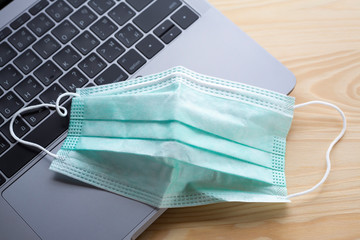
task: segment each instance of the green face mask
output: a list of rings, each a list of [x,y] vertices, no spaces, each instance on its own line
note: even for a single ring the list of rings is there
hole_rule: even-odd
[[[78,90],[72,103],[68,135],[49,168],[53,170],[106,190],[161,208],[191,206],[230,201],[257,202],[288,202],[284,170],[286,137],[292,122],[294,103],[294,98],[267,90],[234,82],[217,79],[195,73],[181,67],[176,67],[165,72],[146,77],[98,87]],[[63,108],[56,106],[61,115],[67,115]]]

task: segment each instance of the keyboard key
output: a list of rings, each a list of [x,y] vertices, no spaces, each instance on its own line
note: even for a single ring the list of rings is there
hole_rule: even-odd
[[[17,70],[16,70],[14,66],[10,65],[6,66],[8,67],[3,68],[0,72],[0,85],[6,90],[10,89],[13,85],[15,85],[18,81],[22,79],[22,77],[21,73]]]
[[[46,147],[67,130],[69,121],[69,117],[63,117],[59,116],[55,111],[51,116],[41,123],[24,138],[26,141],[35,142],[41,146]],[[22,144],[16,143],[10,150],[0,157],[0,170],[8,177],[12,176],[35,157],[35,156],[41,152],[40,150],[33,148],[25,146]],[[69,105],[65,104],[68,108],[69,108]]]
[[[49,5],[48,1],[46,0],[42,0],[40,1],[31,8],[30,7],[29,12],[33,15],[35,15],[47,6]]]
[[[20,118],[16,118],[14,122],[13,129],[16,136],[20,138],[26,134],[30,129],[26,123]],[[10,142],[14,143],[17,141],[11,136],[9,128],[10,124],[10,121],[9,121],[3,125],[0,129],[0,130],[4,135]]]
[[[49,35],[50,34],[46,35],[36,43],[33,46],[34,50],[40,55],[44,58],[46,59],[49,57],[60,48],[60,44],[51,36]]]
[[[90,83],[86,85],[85,88],[96,86],[92,83]]]
[[[144,8],[150,3],[154,0],[126,0],[126,2],[127,2],[134,8],[138,11],[140,11]]]
[[[0,137],[0,154],[2,153],[10,147],[9,143],[1,136]]]
[[[27,25],[38,37],[40,37],[44,34],[51,28],[55,25],[54,24],[53,21],[48,18],[44,13],[40,13],[40,14],[30,21]]]
[[[53,58],[64,70],[68,70],[71,67],[82,58],[80,56],[72,47],[68,46],[66,46],[60,51],[56,54],[55,54]]]
[[[30,73],[33,69],[40,65],[42,61],[32,50],[29,49],[27,50],[17,58],[14,60],[14,64],[25,74],[26,74]]]
[[[62,20],[73,11],[69,5],[62,0],[59,0],[46,9],[46,11],[56,22],[60,22]]]
[[[152,35],[150,34],[140,41],[136,46],[137,49],[144,55],[149,59],[150,59],[157,54],[160,50],[164,48],[164,45],[156,38]]]
[[[5,183],[5,178],[0,175],[0,186]],[[1,152],[1,144],[2,144],[0,139],[0,154]]]
[[[87,76],[91,78],[98,74],[98,73],[106,67],[106,63],[98,56],[95,54],[93,53],[91,54],[81,62],[79,63],[79,67]]]
[[[112,0],[92,0],[89,2],[89,6],[95,10],[100,15],[104,13],[114,5],[116,3]]]
[[[94,21],[98,18],[97,17],[94,12],[89,9],[88,7],[84,6],[83,6],[72,15],[71,15],[70,19],[79,27],[82,29],[86,28],[89,25]]]
[[[48,61],[45,63],[34,72],[34,75],[46,86],[50,85],[53,81],[55,81],[58,77],[62,75],[62,71],[51,61]]]
[[[0,44],[0,67],[2,67],[17,55],[17,54],[13,48],[11,48],[11,47],[8,43],[4,42]]]
[[[59,84],[55,83],[40,95],[40,99],[45,103],[55,104],[58,97],[60,95],[66,92],[61,88]],[[68,98],[66,97],[65,97],[61,99],[60,103],[62,103]]]
[[[164,21],[164,22],[159,25],[159,27],[158,27],[154,30],[154,34],[159,37],[160,37],[166,32],[174,26],[174,25],[171,21],[167,20]]]
[[[30,19],[30,15],[26,13],[23,13],[23,14],[11,23],[10,26],[14,29],[16,29],[20,27],[21,26]]]
[[[84,55],[88,54],[88,53],[100,43],[90,32],[86,31],[85,31],[74,40],[72,42],[73,46],[74,46]]]
[[[0,111],[2,115],[6,118],[10,117],[24,105],[20,99],[12,92],[9,92],[0,98]]]
[[[68,0],[69,3],[75,8],[79,7],[81,5],[85,2],[87,1],[85,0]]]
[[[3,28],[0,32],[0,41],[4,40],[5,38],[11,34],[11,32],[10,28],[7,27]]]
[[[135,73],[138,69],[146,63],[146,60],[138,53],[133,49],[131,49],[118,60],[118,62],[127,72],[131,74]]]
[[[113,9],[109,12],[109,16],[118,24],[121,26],[124,24],[134,16],[135,16],[135,13],[129,6],[122,2],[122,3],[119,4]]]
[[[75,92],[76,88],[79,88],[85,85],[88,81],[86,78],[78,69],[74,68],[71,70],[60,79],[59,81],[62,86],[65,87],[66,90],[70,92]]]
[[[124,27],[115,35],[117,39],[121,42],[127,47],[129,47],[131,46],[140,39],[143,35],[140,31],[131,24],[128,24]]]
[[[32,126],[34,127],[35,126],[43,119],[50,114],[50,110],[47,108],[43,107],[41,108],[40,108],[25,112],[26,113],[22,113],[22,117]],[[36,99],[30,103],[29,106],[31,106],[40,104],[42,103],[38,100]]]
[[[67,20],[65,20],[52,31],[52,32],[58,40],[65,44],[66,43],[69,41],[79,33],[79,30],[72,24]]]
[[[108,37],[119,28],[107,17],[103,17],[100,19],[89,28],[101,39],[104,40]]]
[[[11,36],[9,37],[9,41],[17,50],[22,51],[26,48],[32,43],[34,42],[36,38],[25,28],[22,28],[16,32]]]
[[[192,24],[199,18],[195,13],[186,6],[184,6],[178,10],[172,17],[171,15],[171,19],[175,21],[182,29],[186,29]]]
[[[173,26],[170,30],[165,33],[161,38],[162,41],[167,44],[174,40],[181,32],[181,31],[177,26]]]
[[[181,1],[177,0],[158,0],[151,5],[138,16],[135,18],[133,22],[146,33],[148,32],[155,26],[159,23],[167,16],[170,14],[181,5]]]
[[[25,79],[15,87],[15,91],[27,102],[28,102],[34,98],[37,95],[44,89],[32,76],[29,76]]]
[[[118,82],[126,80],[128,77],[128,75],[115,64],[113,64],[98,76],[94,81],[97,85],[101,85],[106,84]]]
[[[122,47],[115,39],[111,38],[108,40],[97,49],[97,52],[109,62],[109,63],[113,61],[123,53],[125,52],[125,48]]]

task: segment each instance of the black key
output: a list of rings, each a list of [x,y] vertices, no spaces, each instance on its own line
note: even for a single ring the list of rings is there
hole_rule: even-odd
[[[68,126],[69,119],[66,117],[60,117],[57,113],[53,113],[51,116],[40,124],[24,138],[26,141],[35,142],[39,144],[44,147],[48,146],[51,143],[63,133],[67,130]],[[42,151],[34,148],[28,147],[18,143],[14,146],[0,158],[0,168],[7,177],[11,177],[31,160],[39,153]]]
[[[58,97],[60,95],[66,92],[61,88],[59,84],[56,83],[51,86],[45,91],[40,95],[40,99],[45,103],[55,104]],[[67,98],[66,99],[65,97],[61,99],[60,103],[63,103]]]
[[[181,32],[181,31],[177,26],[173,26],[170,30],[165,33],[161,38],[162,41],[167,44],[174,40]]]
[[[124,24],[134,16],[135,16],[135,13],[129,6],[122,2],[122,3],[119,4],[113,9],[109,12],[109,16],[118,24],[121,26]]]
[[[114,5],[116,3],[112,0],[92,0],[89,2],[89,6],[95,10],[100,15],[104,13]]]
[[[113,64],[98,76],[94,81],[97,85],[101,85],[106,84],[118,82],[126,80],[128,77],[128,75],[115,64]]]
[[[62,75],[62,71],[51,61],[48,61],[45,63],[34,72],[34,74],[44,85],[48,86],[60,76]]]
[[[171,21],[167,20],[164,21],[164,22],[159,25],[159,27],[158,27],[154,30],[154,34],[159,37],[160,37],[166,32],[174,26],[174,25]]]
[[[103,17],[100,19],[89,28],[101,39],[104,40],[108,37],[119,28],[107,17]]]
[[[111,62],[121,55],[124,51],[125,53],[125,48],[122,47],[115,39],[111,38],[108,40],[97,49],[97,52],[103,57],[110,63]]]
[[[128,24],[124,27],[115,35],[117,39],[119,39],[126,47],[130,47],[131,46],[140,39],[143,35],[140,31],[131,24]]]
[[[90,32],[86,31],[85,31],[74,40],[73,39],[72,43],[83,55],[89,54],[88,53],[100,43]]]
[[[62,86],[65,87],[66,90],[70,92],[75,92],[76,88],[79,88],[85,85],[88,81],[86,78],[78,69],[74,68],[71,70],[60,79],[59,81]]]
[[[60,44],[51,36],[49,34],[47,35],[46,35],[36,43],[33,46],[36,52],[44,58],[46,59],[49,57],[60,48]]]
[[[17,55],[17,54],[10,45],[5,42],[4,42],[0,44],[0,67],[4,66],[7,63]]]
[[[46,11],[56,22],[60,22],[62,20],[73,11],[69,5],[62,0],[59,0],[46,9]]]
[[[9,41],[17,50],[22,51],[35,41],[35,37],[25,28],[22,28],[16,32],[11,36],[9,37]]]
[[[73,14],[72,14],[70,18],[76,25],[82,29],[86,28],[89,25],[94,21],[98,18],[97,17],[94,12],[89,9],[88,7],[84,6],[83,6]]]
[[[68,0],[69,3],[75,8],[79,7],[81,5],[85,2],[87,1],[85,0]]]
[[[118,62],[128,73],[132,74],[135,72],[142,66],[146,63],[146,60],[137,52],[133,49],[131,49],[118,60]]]
[[[48,1],[44,0],[42,0],[40,1],[31,8],[30,7],[29,12],[33,15],[35,15],[47,6],[49,5]]]
[[[181,5],[181,2],[178,0],[159,0],[157,1],[151,5],[138,16],[135,18],[133,22],[140,28],[145,32],[149,32],[153,27],[159,23],[167,16],[171,13]]]
[[[0,137],[0,154],[2,153],[10,147],[9,143],[1,136]]]
[[[0,97],[4,92],[0,87]],[[3,122],[1,117],[0,120],[0,124]]]
[[[55,28],[52,32],[58,40],[59,40],[63,43],[67,43],[69,41],[76,35],[79,33],[79,30],[72,24],[67,20],[64,20],[60,25]]]
[[[31,100],[39,93],[43,90],[43,87],[31,76],[29,76],[25,79],[15,87],[15,91],[27,102]]]
[[[126,0],[126,2],[127,2],[134,8],[138,11],[140,11],[150,3],[154,0]]]
[[[137,49],[144,55],[149,59],[150,59],[157,54],[160,50],[164,48],[164,45],[156,38],[152,35],[150,34],[140,41],[136,46]]]
[[[0,186],[5,183],[5,178],[0,175]],[[0,152],[1,150],[1,139],[0,141]]]
[[[6,27],[0,31],[0,41],[1,41],[7,37],[7,36],[11,34],[11,32],[10,28]]]
[[[30,73],[33,69],[40,65],[42,61],[31,49],[29,49],[27,50],[17,58],[14,60],[14,64],[25,74],[26,74]]]
[[[90,83],[86,85],[85,88],[96,86],[92,83]]]
[[[11,65],[6,66],[8,67],[3,68],[0,72],[0,84],[3,88],[7,90],[9,89],[19,81],[22,77],[21,73],[20,73]]]
[[[186,29],[192,24],[199,18],[195,13],[186,6],[184,6],[178,10],[172,17],[171,15],[171,19],[175,21],[182,29]]]
[[[72,48],[70,46],[66,46],[60,51],[58,53],[54,55],[53,59],[65,70],[67,70],[77,62],[81,59],[80,55]]]
[[[20,27],[21,26],[30,19],[30,15],[26,13],[23,13],[23,14],[11,23],[10,26],[14,29],[16,29]]]
[[[0,98],[0,111],[2,115],[6,118],[10,117],[12,115],[17,111],[24,105],[20,99],[12,92],[9,92]]]
[[[13,129],[16,136],[20,138],[26,134],[30,129],[26,123],[20,118],[16,118],[13,125]],[[14,143],[17,141],[11,136],[9,128],[10,124],[10,121],[9,121],[3,125],[0,129],[0,130],[10,142]]]
[[[30,21],[27,25],[39,38],[41,36],[51,28],[54,26],[54,22],[43,13],[40,13],[40,14]]]
[[[22,117],[32,126],[36,126],[40,121],[50,114],[50,110],[47,108],[44,107],[40,108],[25,112],[26,113],[22,113]],[[29,106],[31,106],[40,104],[42,103],[38,100],[36,99],[30,103]]]
[[[106,67],[106,63],[98,56],[95,54],[93,53],[91,54],[81,62],[78,65],[81,70],[89,77],[91,78],[98,74],[98,73]]]

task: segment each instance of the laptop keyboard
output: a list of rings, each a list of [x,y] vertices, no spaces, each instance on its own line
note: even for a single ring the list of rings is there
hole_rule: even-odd
[[[0,187],[41,151],[16,143],[9,133],[10,120],[14,113],[23,107],[43,103],[55,103],[56,97],[65,92],[74,92],[76,88],[107,84],[126,80],[154,57],[200,17],[181,0],[84,0],[41,0],[16,18],[7,26],[0,30]],[[15,134],[25,140],[38,143],[46,147],[67,130],[69,119],[60,117],[55,111],[44,108],[24,114],[15,121],[14,128]],[[62,105],[69,109],[71,104],[69,98],[62,101]]]

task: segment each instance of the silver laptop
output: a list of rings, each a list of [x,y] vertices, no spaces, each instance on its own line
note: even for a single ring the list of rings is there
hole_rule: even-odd
[[[104,239],[132,239],[137,237],[157,218],[165,211],[133,200],[92,187],[48,170],[51,158],[38,151],[15,143],[8,131],[9,121],[15,112],[24,106],[40,103],[53,102],[59,94],[79,88],[111,83],[158,72],[179,65],[201,73],[250,84],[287,94],[292,90],[295,84],[294,75],[253,40],[204,0],[88,0],[0,0],[0,194],[0,239]],[[44,109],[25,114],[15,122],[15,132],[24,139],[39,143],[56,152],[66,134],[68,119],[59,117],[53,110]],[[68,98],[62,105],[69,107],[72,101]]]

